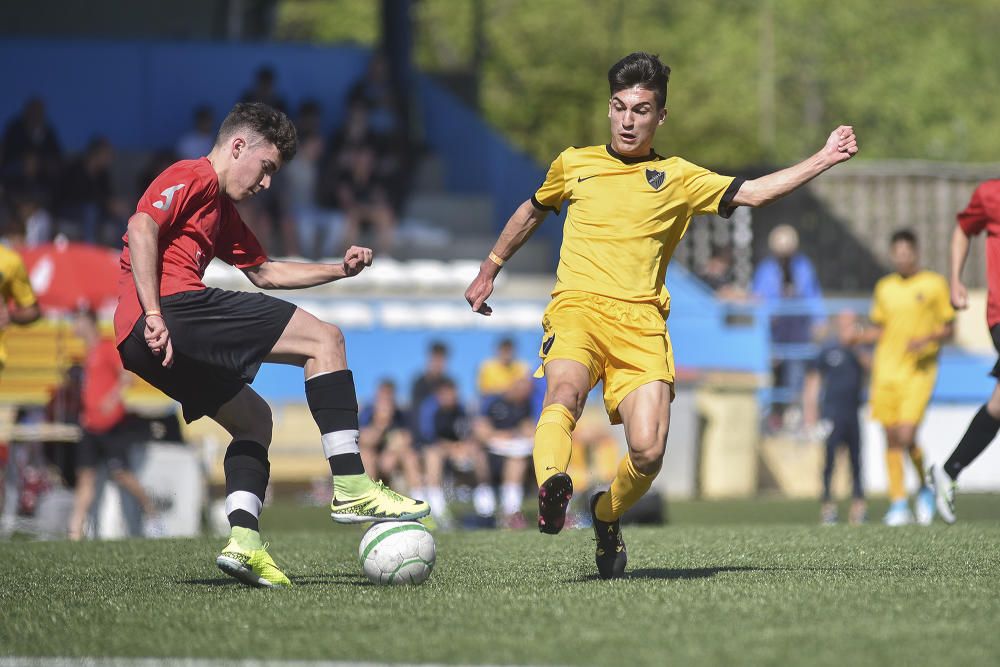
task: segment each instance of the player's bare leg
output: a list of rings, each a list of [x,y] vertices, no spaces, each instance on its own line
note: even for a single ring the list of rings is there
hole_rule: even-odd
[[[608,491],[596,494],[591,502],[592,515],[597,542],[596,561],[601,579],[621,577],[627,564],[627,552],[620,530],[620,516],[647,492],[662,466],[670,420],[671,385],[658,380],[641,386],[629,393],[618,407],[625,430],[629,450],[620,463],[615,478]]]
[[[906,445],[896,424],[885,428],[886,441],[887,445],[886,458],[889,489],[890,507],[883,520],[885,524],[893,526],[907,525],[913,522],[913,516],[908,503],[904,480],[904,462],[906,451]]]
[[[84,526],[86,519],[95,498],[96,478],[96,470],[91,467],[84,467],[77,470],[77,482],[74,497],[74,505],[69,523],[68,532],[69,539],[76,541],[83,539]]]
[[[546,392],[541,415],[536,429],[533,456],[536,479],[539,484],[538,502],[539,506],[538,527],[542,533],[557,534],[565,524],[566,511],[573,494],[572,480],[566,473],[570,460],[572,448],[572,433],[583,410],[588,393],[592,386],[590,371],[584,364],[572,360],[554,359],[545,363]]]
[[[337,326],[323,322],[301,309],[296,309],[287,326],[265,361],[301,366],[304,370],[307,402],[321,433],[323,450],[334,478],[334,494],[331,504],[331,517],[339,523],[354,523],[391,520],[414,520],[427,515],[430,511],[427,503],[402,496],[380,483],[373,482],[365,472],[359,445],[358,405],[353,375],[347,368],[344,335]]]

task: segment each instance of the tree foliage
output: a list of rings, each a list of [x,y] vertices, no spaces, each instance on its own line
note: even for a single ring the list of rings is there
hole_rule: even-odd
[[[607,68],[620,57],[636,49],[656,53],[672,67],[667,122],[658,137],[658,150],[709,165],[735,167],[765,163],[787,163],[817,148],[836,124],[853,123],[863,144],[863,157],[983,161],[1000,160],[1000,117],[995,108],[1000,85],[1000,4],[994,0],[841,0],[680,0],[421,0],[414,5],[416,60],[425,71],[455,71],[474,67],[477,2],[481,23],[480,101],[482,114],[514,142],[544,164],[566,146],[606,142]],[[371,11],[374,1],[285,2],[280,9],[281,22],[294,13],[315,39],[349,39],[350,24]]]

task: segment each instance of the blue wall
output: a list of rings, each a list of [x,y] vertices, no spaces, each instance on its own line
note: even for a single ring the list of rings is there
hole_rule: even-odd
[[[257,68],[266,64],[275,67],[278,91],[292,110],[306,97],[316,97],[324,107],[324,119],[331,128],[342,119],[345,97],[350,85],[363,73],[371,53],[361,48],[249,43],[123,42],[47,40],[7,40],[0,42],[0,118],[3,122],[19,112],[28,96],[39,95],[45,99],[49,115],[66,149],[79,151],[94,134],[103,134],[122,149],[143,150],[174,145],[178,137],[191,126],[193,109],[202,103],[212,106],[218,122],[251,84]]]

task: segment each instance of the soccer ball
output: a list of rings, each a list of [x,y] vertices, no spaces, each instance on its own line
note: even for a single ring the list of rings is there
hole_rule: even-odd
[[[359,559],[364,573],[371,582],[377,584],[421,584],[429,577],[435,564],[436,552],[435,542],[430,532],[420,522],[377,522],[365,532],[359,547]]]

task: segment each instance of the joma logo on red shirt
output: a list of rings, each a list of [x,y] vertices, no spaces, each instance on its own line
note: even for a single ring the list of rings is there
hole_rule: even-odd
[[[155,208],[165,212],[169,210],[175,193],[186,186],[183,183],[178,185],[172,186],[162,191],[161,196],[165,197],[164,201],[157,201],[152,204]]]

